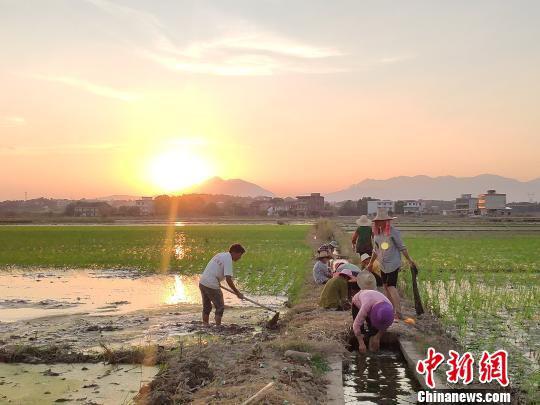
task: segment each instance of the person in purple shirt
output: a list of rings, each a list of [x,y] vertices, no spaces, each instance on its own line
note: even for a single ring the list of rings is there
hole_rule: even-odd
[[[380,345],[380,341],[383,334],[392,324],[394,320],[394,309],[389,299],[383,294],[376,290],[376,281],[374,276],[370,272],[362,271],[357,277],[358,286],[362,289],[352,299],[353,332],[358,341],[360,353],[365,353],[367,350],[364,339],[366,336],[369,340],[369,351],[378,351]]]

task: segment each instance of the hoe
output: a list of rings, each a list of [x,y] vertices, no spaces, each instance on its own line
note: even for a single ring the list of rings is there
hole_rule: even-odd
[[[280,313],[277,311],[273,309],[244,296],[245,300],[250,302],[265,309],[274,313],[275,313],[273,317],[267,322],[266,327],[270,329],[271,329],[275,328],[279,319]],[[236,294],[232,290],[226,287],[222,286],[221,287],[222,289],[231,293]]]

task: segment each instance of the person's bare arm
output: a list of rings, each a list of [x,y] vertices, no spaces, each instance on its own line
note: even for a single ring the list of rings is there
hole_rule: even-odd
[[[352,245],[354,251],[356,248],[356,243],[359,236],[357,231],[355,231],[352,237]]]
[[[356,336],[359,344],[359,352],[361,353],[365,353],[367,352],[367,348],[364,341],[364,335],[360,333],[360,334]]]
[[[228,285],[234,292],[238,297],[238,298],[243,299],[244,297],[244,295],[238,290],[233,281],[233,280],[232,276],[226,276],[225,278]]]
[[[371,272],[373,271],[373,267],[374,263],[377,258],[378,257],[376,252],[374,251],[373,250],[372,255],[370,261],[366,268],[367,270]]]
[[[407,249],[405,249],[401,252],[407,260],[410,266],[416,266],[416,265],[412,258],[410,257],[408,252]]]

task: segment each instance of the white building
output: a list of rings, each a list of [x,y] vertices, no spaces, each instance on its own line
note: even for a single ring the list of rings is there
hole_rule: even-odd
[[[506,209],[506,194],[496,193],[496,190],[489,190],[484,194],[480,194],[478,197],[478,209],[481,215],[504,215],[510,211]]]
[[[425,202],[422,200],[406,200],[404,201],[403,210],[404,214],[421,214],[425,209]]]
[[[153,197],[141,197],[141,199],[135,201],[135,206],[139,208],[139,211],[141,215],[153,215],[154,213],[154,201]]]
[[[478,208],[478,198],[472,197],[472,194],[462,194],[461,197],[456,198],[455,205],[455,210],[457,215],[461,215],[466,216],[475,214]]]
[[[390,200],[376,200],[374,201],[368,201],[367,204],[367,214],[370,215],[376,215],[378,209],[385,209],[385,210],[393,212],[394,210],[394,202]]]

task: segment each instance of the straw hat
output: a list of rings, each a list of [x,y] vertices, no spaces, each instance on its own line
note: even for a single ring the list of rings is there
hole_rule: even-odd
[[[371,221],[366,215],[362,215],[359,219],[356,220],[356,224],[359,226],[371,226],[372,222]]]
[[[362,262],[366,260],[367,259],[368,259],[372,257],[367,253],[363,253],[360,257],[360,261]]]
[[[320,250],[317,255],[317,259],[326,258],[331,258],[332,256],[329,251],[324,250]]]
[[[352,270],[347,268],[342,270],[338,273],[340,274],[348,276],[350,278],[354,277],[353,276]]]
[[[396,219],[396,217],[392,217],[388,215],[388,211],[386,209],[382,208],[378,208],[376,217],[372,220],[374,221],[378,221],[391,220]]]
[[[373,274],[368,271],[362,270],[357,276],[357,283],[361,290],[375,290],[376,288],[376,280]]]

